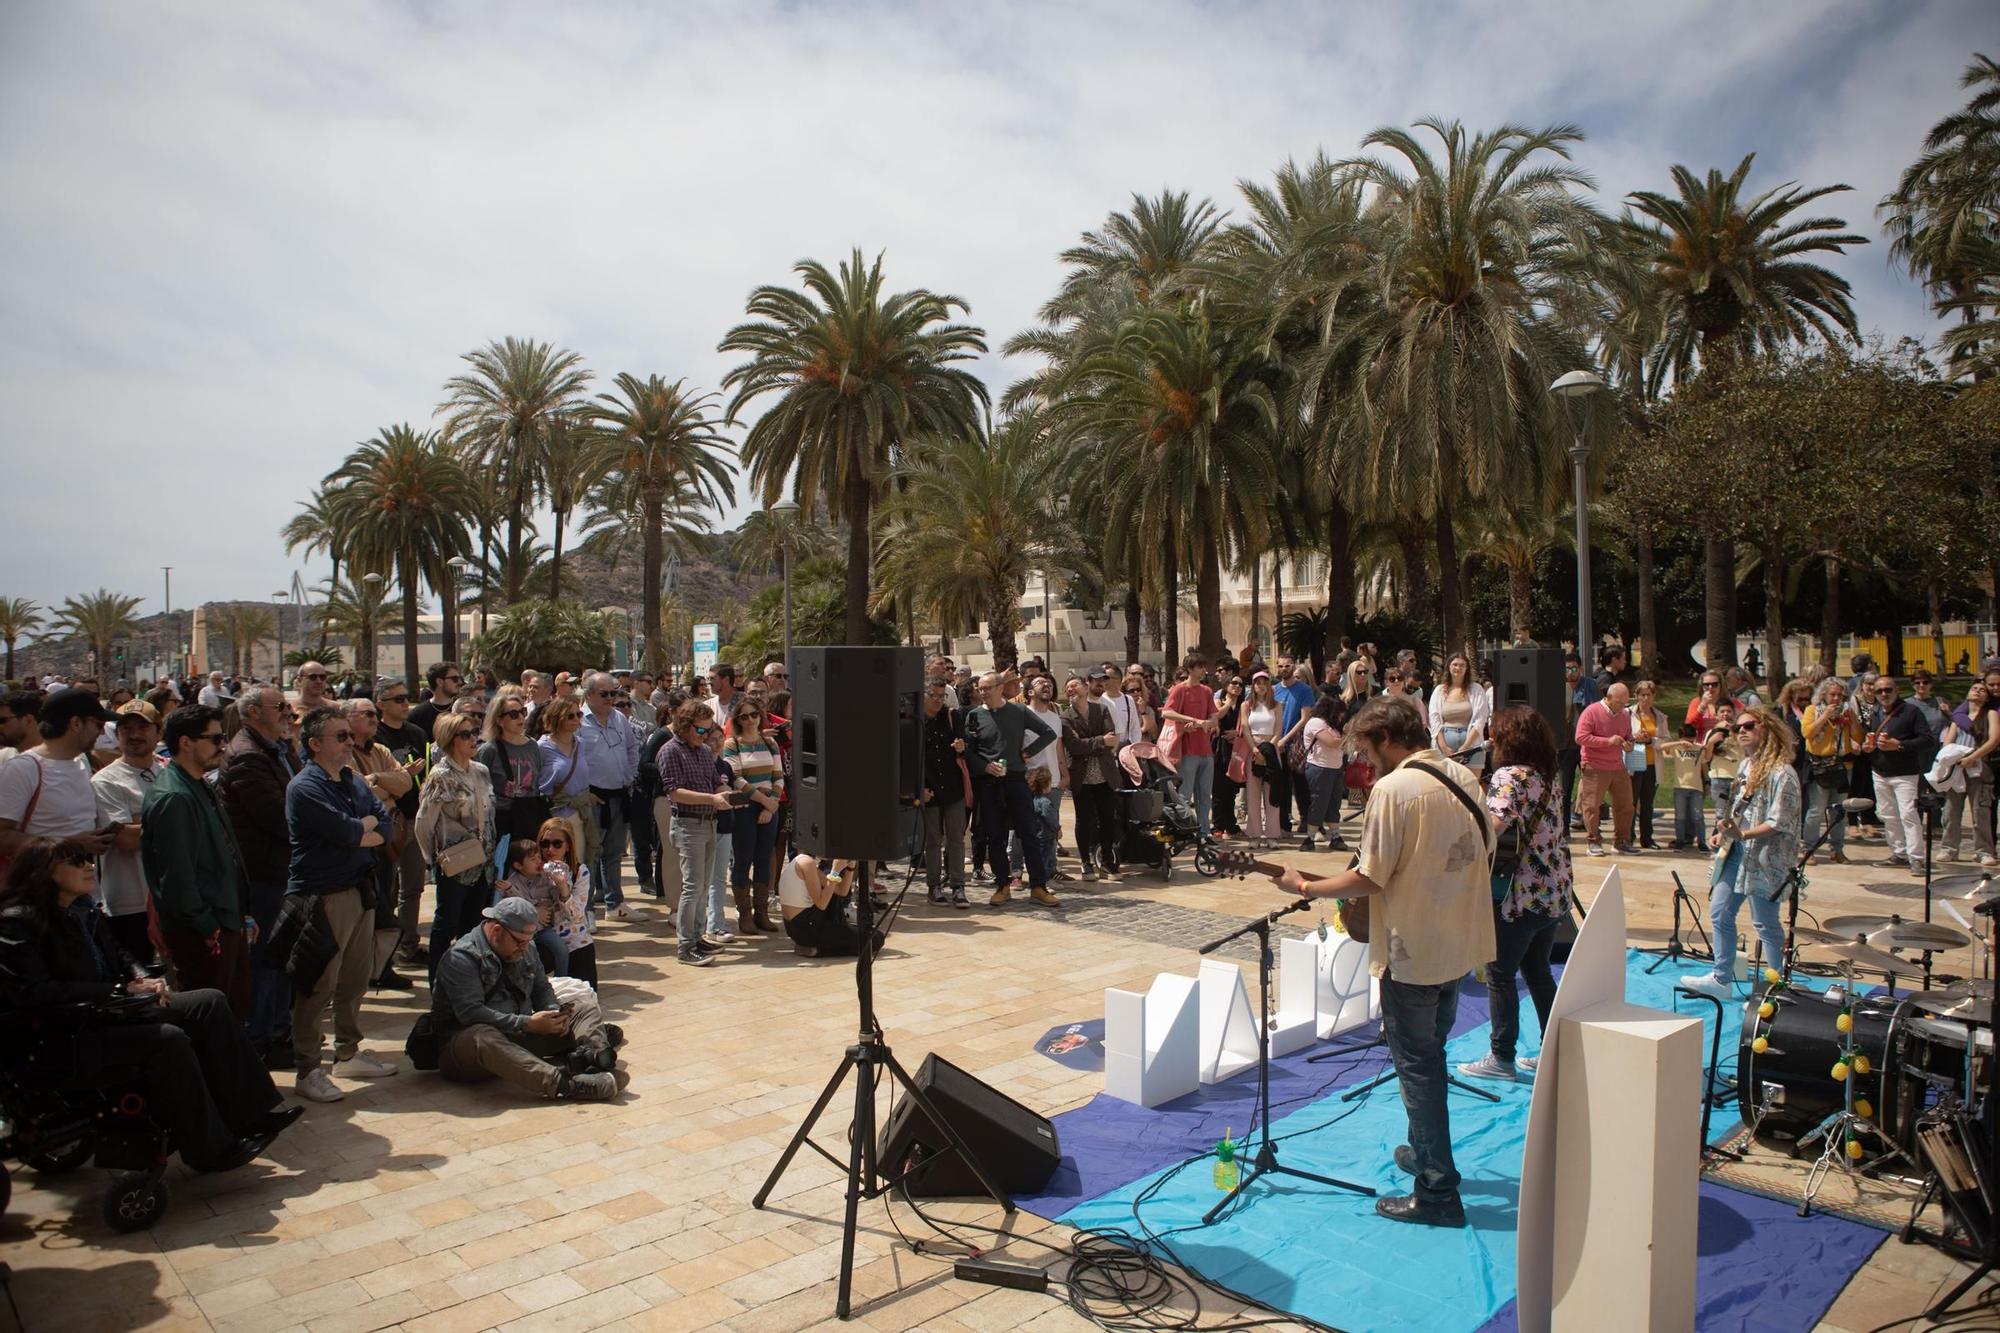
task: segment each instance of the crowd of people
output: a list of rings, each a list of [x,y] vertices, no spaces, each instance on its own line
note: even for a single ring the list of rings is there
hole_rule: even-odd
[[[147,1065],[171,1089],[192,1161],[229,1164],[261,1150],[285,1122],[269,1072],[290,1070],[300,1099],[338,1101],[344,1080],[394,1077],[399,1063],[364,1049],[359,1007],[369,989],[429,990],[430,1007],[404,1046],[410,1063],[460,1081],[496,1078],[541,1097],[612,1098],[624,1084],[619,1032],[598,998],[597,934],[609,923],[670,922],[678,962],[708,968],[775,934],[803,955],[836,957],[879,946],[854,928],[857,867],[801,855],[791,839],[791,692],[781,661],[744,678],[728,663],[679,684],[640,672],[523,672],[515,683],[441,661],[421,681],[335,682],[310,661],[284,687],[221,676],[109,692],[83,679],[0,696],[0,860],[11,862],[0,917],[0,982],[14,999],[61,985],[161,998]],[[1057,678],[1038,659],[980,675],[942,655],[927,660],[921,709],[925,780],[908,853],[935,906],[1006,908],[1023,887],[1030,903],[1060,909],[1064,797],[1077,877],[1114,882],[1158,854],[1151,827],[1129,812],[1146,773],[1159,773],[1188,813],[1191,838],[1344,852],[1354,812],[1365,816],[1357,861],[1337,897],[1383,892],[1392,937],[1428,938],[1385,991],[1411,1111],[1418,1221],[1450,1216],[1456,1180],[1440,1130],[1443,1043],[1460,978],[1483,967],[1494,1011],[1492,1051],[1461,1071],[1482,1079],[1519,1077],[1517,975],[1545,1018],[1554,932],[1574,901],[1570,846],[1626,854],[1656,849],[1656,804],[1671,791],[1672,850],[1715,854],[1712,905],[1718,963],[1703,987],[1728,985],[1743,901],[1769,954],[1789,868],[1818,835],[1836,862],[1857,833],[1839,798],[1869,794],[1891,862],[1924,871],[1918,792],[1935,787],[1947,805],[1936,855],[1994,866],[1993,752],[2000,744],[2000,662],[1951,705],[1919,671],[1909,694],[1863,659],[1846,678],[1809,671],[1767,706],[1741,668],[1703,674],[1683,717],[1670,717],[1618,647],[1591,669],[1570,653],[1562,728],[1531,709],[1498,707],[1488,669],[1460,653],[1434,664],[1345,644],[1320,685],[1311,663],[1257,653],[1190,654],[1166,678],[1149,663],[1100,663]],[[1475,801],[1493,892],[1474,915],[1429,899],[1452,879],[1398,897],[1383,887],[1418,873],[1384,850],[1456,819],[1429,766]]]

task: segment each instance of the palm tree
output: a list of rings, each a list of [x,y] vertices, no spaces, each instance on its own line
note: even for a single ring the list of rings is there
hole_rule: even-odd
[[[323,615],[325,623],[347,639],[357,668],[371,687],[376,673],[377,646],[382,631],[390,625],[389,600],[386,581],[364,579],[346,583],[330,581],[323,588]]]
[[[90,668],[94,673],[104,671],[115,639],[135,633],[138,623],[133,613],[143,599],[113,593],[101,588],[80,598],[66,598],[49,622],[46,638],[58,634],[85,639],[90,656]]]
[[[995,666],[1013,666],[1018,658],[1014,629],[1020,594],[1030,572],[1050,577],[1092,573],[1085,537],[1058,509],[1058,490],[1048,483],[1059,462],[1031,419],[1017,417],[1003,424],[988,441],[976,435],[927,441],[895,470],[893,493],[882,507],[875,601],[878,612],[896,601],[921,608],[947,626],[987,622]]]
[[[1355,440],[1345,454],[1344,488],[1372,508],[1412,519],[1407,563],[1419,567],[1414,521],[1428,520],[1435,552],[1440,617],[1447,646],[1466,645],[1456,525],[1458,512],[1504,479],[1524,479],[1531,488],[1562,463],[1560,415],[1545,388],[1559,373],[1580,363],[1583,351],[1563,320],[1587,303],[1575,256],[1588,250],[1599,217],[1578,192],[1592,187],[1590,177],[1567,162],[1582,132],[1566,124],[1535,130],[1509,124],[1474,136],[1458,123],[1427,119],[1417,123],[1443,146],[1441,160],[1409,130],[1385,127],[1367,136],[1362,147],[1387,149],[1388,157],[1362,157],[1340,164],[1341,178],[1363,189],[1370,244],[1365,279],[1373,300],[1331,331],[1326,350],[1330,362],[1351,361]]]
[[[301,550],[308,558],[323,551],[331,557],[330,584],[338,584],[345,551],[341,533],[336,522],[335,511],[323,486],[316,487],[310,499],[299,502],[299,511],[280,530],[288,556]],[[325,650],[328,632],[326,617],[322,615],[320,623],[319,649]]]
[[[43,623],[42,609],[37,602],[23,598],[0,598],[0,640],[5,642],[5,665],[4,680],[14,680],[16,642],[35,632]]]
[[[609,521],[619,531],[636,518],[643,543],[642,584],[647,667],[656,671],[665,658],[661,627],[662,574],[670,512],[680,532],[691,520],[706,528],[705,512],[733,502],[736,494],[728,461],[733,453],[711,414],[714,395],[690,393],[683,379],[669,385],[657,374],[643,381],[626,372],[616,377],[617,394],[600,394],[589,412],[602,442],[605,481],[594,498],[597,522]]]
[[[1107,291],[1128,294],[1131,301],[1142,306],[1170,296],[1216,235],[1223,216],[1210,200],[1191,202],[1189,194],[1166,191],[1153,201],[1134,194],[1131,214],[1113,212],[1101,230],[1084,233],[1078,244],[1062,252],[1061,261],[1070,266],[1058,295],[1041,310],[1041,319],[1052,325],[1074,323],[1098,305]]]
[[[780,568],[788,547],[794,563],[832,552],[835,548],[834,534],[824,525],[815,521],[801,509],[787,513],[774,509],[761,509],[748,514],[737,531],[724,537],[729,555],[742,573],[762,576]]]
[[[578,354],[529,339],[507,338],[462,356],[473,370],[448,380],[440,412],[447,413],[442,432],[499,475],[505,496],[507,572],[506,596],[509,603],[519,598],[524,567],[518,556],[529,524],[529,506],[543,484],[542,464],[548,436],[563,413],[576,407],[592,377]]]
[[[591,424],[588,408],[554,413],[545,432],[539,470],[542,478],[542,491],[554,515],[554,530],[550,566],[550,598],[561,598],[563,543],[567,521],[589,490],[606,473],[610,460]]]
[[[230,603],[207,608],[206,619],[212,637],[219,637],[230,644],[230,671],[233,676],[243,676],[252,670],[255,644],[264,639],[274,637],[277,627],[277,618],[271,608],[253,604]]]
[[[1642,258],[1669,299],[1663,339],[1658,355],[1679,381],[1697,365],[1724,378],[1741,358],[1757,350],[1770,351],[1815,337],[1830,342],[1857,334],[1848,283],[1804,256],[1845,252],[1845,246],[1866,244],[1865,237],[1842,232],[1843,218],[1794,216],[1805,204],[1850,188],[1840,183],[1807,190],[1790,181],[1745,201],[1742,189],[1755,157],[1752,153],[1727,176],[1712,168],[1702,179],[1682,165],[1672,168],[1675,195],[1640,190],[1630,196]],[[1706,634],[1709,665],[1717,668],[1735,661],[1736,576],[1734,543],[1710,539],[1706,544]]]
[[[452,453],[440,445],[437,435],[404,424],[386,428],[356,448],[326,481],[335,498],[337,516],[350,544],[350,562],[360,567],[393,568],[402,590],[405,680],[418,681],[418,586],[427,579],[435,590],[446,580],[445,564],[451,557],[465,554],[471,545],[461,518],[475,500],[473,483]]]
[[[777,395],[747,432],[741,455],[767,508],[788,488],[803,512],[815,512],[822,494],[832,514],[849,524],[846,630],[849,643],[867,643],[873,508],[888,472],[900,461],[905,442],[915,436],[959,437],[975,433],[988,396],[984,385],[962,365],[987,349],[981,329],[948,321],[968,308],[960,298],[919,289],[884,295],[880,255],[871,266],[857,248],[836,273],[813,259],[795,265],[806,291],[767,285],[753,292],[746,308],[751,320],[728,331],[718,350],[746,353],[750,358],[724,376],[723,387],[735,389],[724,420],[733,424],[749,403],[768,394]]]

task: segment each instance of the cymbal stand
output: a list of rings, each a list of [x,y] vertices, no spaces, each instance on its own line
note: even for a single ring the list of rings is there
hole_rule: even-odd
[[[1862,1136],[1871,1136],[1889,1147],[1889,1151],[1869,1164],[1868,1170],[1876,1170],[1899,1157],[1908,1159],[1902,1148],[1889,1138],[1876,1124],[1855,1112],[1855,1080],[1872,1070],[1861,1067],[1867,1056],[1860,1050],[1852,1020],[1852,1002],[1855,991],[1855,968],[1850,962],[1842,966],[1847,998],[1842,1009],[1850,1024],[1843,1036],[1836,1068],[1843,1090],[1843,1105],[1798,1143],[1801,1148],[1815,1139],[1823,1140],[1822,1152],[1809,1173],[1797,1214],[1802,1217],[1809,1215],[1815,1198],[1834,1166],[1851,1176],[1858,1173],[1853,1163],[1860,1159]]]
[[[1790,899],[1787,911],[1786,936],[1784,955],[1781,961],[1781,975],[1786,982],[1790,982],[1796,963],[1796,934],[1799,905],[1808,882],[1804,872],[1804,865],[1848,818],[1848,813],[1843,806],[1835,804],[1830,811],[1826,826],[1800,856],[1800,863],[1791,870],[1788,885]]]

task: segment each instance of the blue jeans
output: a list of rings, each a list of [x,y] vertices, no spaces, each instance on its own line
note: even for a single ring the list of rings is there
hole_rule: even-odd
[[[1310,810],[1305,822],[1306,831],[1325,830],[1329,824],[1336,826],[1340,823],[1341,805],[1345,789],[1344,768],[1325,768],[1308,764],[1306,771],[1312,794]]]
[[[261,1045],[290,1033],[290,980],[282,961],[267,958],[265,942],[269,937],[286,890],[286,885],[251,884],[248,910],[258,926],[258,941],[251,946],[252,982],[251,1013],[245,1024],[246,1032],[253,1045]]]
[[[595,809],[601,833],[600,853],[592,867],[592,881],[605,906],[615,908],[623,904],[622,870],[628,846],[627,803],[623,794],[602,799]]]
[[[1487,981],[1491,1030],[1490,1047],[1493,1058],[1510,1067],[1516,1058],[1520,1024],[1520,1003],[1516,980],[1517,972],[1525,979],[1545,1042],[1546,1026],[1557,987],[1551,968],[1552,948],[1562,918],[1527,912],[1512,921],[1503,921],[1495,904],[1496,959],[1487,966]]]
[[[1012,883],[1013,875],[1007,852],[1007,834],[1012,831],[1019,839],[1024,870],[1031,887],[1045,887],[1051,877],[1040,856],[1043,822],[1034,809],[1024,774],[1009,774],[998,778],[989,778],[980,789],[982,821],[987,829],[988,845],[995,872],[1003,883]]]
[[[1701,790],[1677,787],[1673,791],[1676,848],[1707,848],[1704,835],[1702,807],[1703,801]]]
[[[772,860],[775,850],[779,815],[774,812],[769,822],[760,824],[755,821],[759,808],[752,806],[736,813],[737,824],[732,834],[733,850],[731,882],[734,887],[746,887],[752,884],[768,888]]]
[[[547,975],[551,977],[566,976],[568,972],[569,947],[553,927],[543,927],[536,932],[533,942]]]
[[[1408,1140],[1416,1160],[1414,1194],[1425,1203],[1457,1203],[1460,1177],[1453,1161],[1447,1100],[1449,1085],[1443,1047],[1455,1020],[1461,979],[1438,985],[1407,984],[1384,975],[1380,989],[1383,1026],[1408,1118]]]
[[[1739,888],[1743,844],[1739,842],[1732,846],[1725,859],[1720,879],[1711,889],[1711,932],[1715,959],[1713,973],[1715,980],[1724,985],[1733,985],[1738,933],[1736,920],[1739,906],[1748,898],[1753,926],[1763,944],[1766,966],[1781,967],[1784,947],[1784,930],[1780,898],[1770,899],[1744,893]]]
[[[1178,764],[1177,775],[1182,795],[1193,803],[1197,818],[1199,836],[1207,840],[1211,831],[1211,807],[1215,767],[1214,755],[1184,755]]]

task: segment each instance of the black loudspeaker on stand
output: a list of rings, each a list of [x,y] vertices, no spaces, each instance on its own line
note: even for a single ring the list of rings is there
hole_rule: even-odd
[[[921,677],[921,652],[917,648],[796,648],[790,666],[794,688],[794,751],[796,840],[801,850],[818,856],[857,861],[853,897],[861,946],[855,972],[860,1032],[751,1203],[760,1210],[801,1147],[810,1147],[847,1175],[836,1315],[850,1317],[853,1262],[859,1203],[896,1189],[903,1175],[885,1172],[877,1153],[875,1086],[884,1073],[893,1077],[916,1108],[944,1141],[942,1151],[957,1155],[982,1190],[1011,1214],[1015,1207],[975,1152],[891,1053],[874,1010],[872,984],[872,862],[903,855],[905,818],[912,794],[922,788],[921,751],[914,741]],[[810,1138],[812,1130],[850,1073],[854,1075],[854,1111],[845,1163]]]
[[[1565,678],[1563,652],[1553,648],[1508,648],[1495,653],[1492,659],[1494,686],[1493,713],[1510,706],[1524,705],[1537,711],[1547,720],[1558,737],[1568,735],[1567,717],[1568,691]]]

